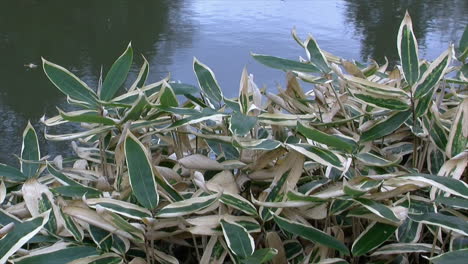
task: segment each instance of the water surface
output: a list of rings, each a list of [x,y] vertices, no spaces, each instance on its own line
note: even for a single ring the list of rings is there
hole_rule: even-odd
[[[296,59],[306,54],[289,35],[294,26],[303,39],[311,32],[323,49],[347,59],[354,59],[366,62],[371,57],[382,63],[385,56],[393,63],[398,58],[395,43],[399,24],[406,10],[410,11],[420,47],[421,56],[431,60],[448,47],[450,42],[457,42],[468,20],[468,0],[374,0],[370,1],[348,0],[180,0],[176,1],[164,0],[86,0],[74,1],[52,0],[0,0],[0,162],[14,164],[17,160],[11,155],[20,153],[22,131],[29,119],[42,135],[43,128],[38,121],[43,114],[50,116],[56,114],[55,105],[66,109],[64,97],[45,77],[40,67],[33,69],[26,68],[23,64],[39,64],[42,57],[68,68],[92,87],[96,86],[101,67],[105,73],[131,40],[137,54],[143,54],[150,62],[150,81],[160,80],[170,72],[173,79],[196,84],[191,64],[194,56],[212,68],[226,96],[235,96],[238,90],[240,74],[244,65],[253,74],[258,85],[274,90],[276,85],[284,83],[284,73],[266,68],[250,58],[250,52],[260,53]],[[45,144],[41,137],[42,153],[64,153],[69,144]],[[135,56],[134,73],[141,64],[140,56]]]

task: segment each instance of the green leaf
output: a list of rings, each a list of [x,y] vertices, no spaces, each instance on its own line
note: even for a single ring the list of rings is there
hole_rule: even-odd
[[[272,260],[277,254],[278,252],[276,249],[272,248],[262,248],[264,249],[259,249],[257,250],[250,256],[241,260],[241,264],[260,264],[265,263]]]
[[[446,215],[439,213],[433,213],[429,213],[421,214],[414,214],[408,215],[412,220],[426,224],[438,226],[451,230],[455,232],[463,235],[468,236],[468,223],[459,217]]]
[[[441,150],[445,151],[445,150],[447,146],[447,135],[445,131],[445,130],[436,116],[431,113],[430,115],[429,112],[427,117],[423,118],[424,126],[429,133],[430,138],[435,145]],[[428,120],[430,116],[432,120]]]
[[[419,77],[419,69],[418,46],[417,41],[413,31],[412,22],[409,14],[406,12],[405,16],[400,26],[398,34],[397,43],[398,52],[402,66],[403,70],[403,74],[408,84],[413,85],[418,81]]]
[[[383,255],[401,254],[416,253],[424,253],[431,252],[433,247],[432,244],[414,243],[395,243],[393,244],[385,245],[372,254],[372,256]],[[440,253],[441,249],[437,247],[434,247],[436,253]]]
[[[221,220],[220,223],[222,227],[224,237],[228,246],[235,255],[243,258],[248,257],[252,255],[255,249],[255,245],[253,239],[244,227],[238,224],[233,222],[229,222],[225,220]]]
[[[9,166],[5,164],[0,163],[0,177],[4,177],[8,180],[16,182],[23,182],[27,180],[28,178],[19,170],[13,167]]]
[[[410,111],[405,111],[403,112],[398,112],[379,122],[374,125],[369,129],[362,133],[360,140],[361,142],[365,142],[380,138],[384,136],[388,135],[392,133],[396,130],[410,117],[411,113]]]
[[[85,195],[88,197],[98,197],[103,194],[102,193],[102,192],[96,189],[89,187],[88,187],[81,185],[70,185],[66,186],[59,186],[51,189],[52,191],[65,197],[78,198],[83,197],[81,196]]]
[[[170,86],[176,95],[180,95],[191,94],[199,93],[200,91],[198,87],[189,84],[179,83],[169,83]]]
[[[331,70],[325,57],[315,40],[312,36],[309,36],[305,43],[306,51],[310,62],[318,68],[321,72],[325,74],[330,72]]]
[[[444,75],[449,64],[450,64],[452,55],[452,48],[450,47],[435,60],[431,64],[427,70],[424,73],[421,78],[415,86],[414,91],[414,97],[417,99],[431,93],[434,88],[435,90],[438,83]]]
[[[126,49],[124,52],[114,63],[109,71],[106,75],[100,93],[100,99],[104,101],[108,101],[112,99],[115,95],[121,86],[122,86],[126,79],[132,63],[133,57],[133,50],[130,42]]]
[[[397,230],[396,235],[398,241],[401,242],[409,243],[418,241],[420,237],[422,229],[422,224],[416,222],[409,218],[406,218],[404,222],[399,226]]]
[[[396,222],[397,223],[400,221],[393,212],[392,210],[384,205],[376,202],[372,200],[360,198],[355,198],[354,200],[360,204],[373,213],[392,222]]]
[[[247,200],[239,195],[235,194],[227,193],[223,193],[220,199],[221,202],[227,205],[243,212],[249,215],[257,215],[257,211],[255,207]]]
[[[169,184],[165,178],[156,170],[158,169],[154,169],[155,178],[156,182],[169,196],[173,201],[181,201],[185,199],[178,193],[176,189],[173,188],[171,184]]]
[[[230,124],[230,130],[231,130],[233,134],[237,135],[242,136],[250,132],[251,129],[254,128],[257,123],[257,118],[253,116],[249,116],[239,113],[235,113],[231,115]]]
[[[86,84],[73,74],[71,72],[60,66],[52,63],[42,58],[43,64],[43,68],[46,75],[53,84],[63,93],[73,99],[81,101],[95,108],[99,106],[98,100],[96,95]]]
[[[181,126],[199,123],[203,121],[216,119],[214,118],[225,116],[226,114],[221,113],[214,110],[210,108],[204,108],[202,111],[196,114],[191,115],[185,118],[178,120],[174,122],[169,126],[168,125],[167,129],[174,129]]]
[[[145,148],[131,132],[128,132],[124,145],[126,161],[128,169],[130,184],[134,195],[140,204],[150,210],[156,208],[159,201],[159,197],[150,159],[148,154],[146,153]]]
[[[127,202],[109,198],[98,198],[94,199],[86,199],[85,201],[88,206],[95,208],[99,205],[107,210],[124,216],[133,219],[140,220],[143,218],[147,218],[152,216],[150,211],[146,209],[132,203]]]
[[[38,162],[40,158],[40,152],[38,140],[37,135],[35,130],[32,126],[30,122],[29,122],[23,133],[23,138],[21,154],[21,170],[24,175],[28,178],[35,177],[41,164],[35,163],[31,163],[30,161],[34,162]]]
[[[76,185],[80,185],[80,184],[67,176],[56,169],[48,162],[47,163],[47,168],[50,174],[56,178],[62,185],[72,185],[70,186]]]
[[[297,240],[288,240],[283,242],[283,244],[287,260],[291,260],[299,256],[303,253],[303,248],[301,243]]]
[[[427,113],[428,108],[429,109],[433,102],[434,94],[436,91],[436,89],[432,89],[430,92],[423,96],[418,100],[416,102],[416,106],[415,111],[416,117],[420,117]]]
[[[305,125],[298,121],[297,126],[297,131],[307,138],[312,140],[326,145],[338,149],[343,150],[349,153],[354,151],[357,146],[355,142],[345,140],[340,137],[328,134],[311,127]]]
[[[30,257],[25,257],[14,263],[23,264],[41,264],[45,263],[50,264],[61,264],[70,262],[81,258],[99,254],[96,248],[87,246],[80,246],[76,247],[70,247],[58,250],[53,251],[49,253],[35,255]]]
[[[84,233],[82,229],[75,221],[72,217],[68,215],[61,212],[62,217],[63,217],[66,230],[67,230],[71,233],[75,240],[80,242],[82,241],[84,237]]]
[[[107,210],[104,208],[100,206],[96,206],[96,212],[108,222],[118,229],[125,232],[129,233],[132,237],[134,241],[140,243],[144,243],[145,240],[143,235],[144,231],[132,225],[126,220],[122,217],[117,214]]]
[[[281,201],[282,197],[281,192],[283,191],[283,187],[287,181],[287,179],[291,170],[287,170],[281,177],[277,182],[273,181],[270,186],[270,187],[267,191],[268,193],[264,201],[267,202],[274,202]],[[271,209],[266,208],[262,206],[259,210],[260,215],[261,219],[265,222],[270,220],[273,218],[272,211]]]
[[[140,89],[145,86],[144,85],[147,79],[149,71],[149,64],[146,58],[142,55],[144,62],[135,81],[129,89],[128,91],[133,91],[138,88]]]
[[[166,83],[164,83],[160,91],[159,100],[160,105],[164,107],[178,107],[179,105],[177,98],[174,92],[171,87]]]
[[[139,120],[145,108],[149,106],[149,103],[144,93],[140,91],[138,95],[138,97],[131,107],[131,108],[126,111],[123,117],[120,122],[120,123],[124,123],[130,120]]]
[[[308,144],[298,143],[300,144],[287,144],[287,146],[307,157],[325,166],[332,166],[338,169],[343,169],[346,161],[344,157],[330,150],[318,147],[312,146]]]
[[[98,111],[92,110],[82,110],[70,112],[63,112],[63,111],[59,109],[60,116],[65,120],[73,122],[86,123],[104,124],[107,125],[115,125],[116,123],[114,120],[103,116],[98,113]]]
[[[214,103],[214,102],[219,103],[222,101],[223,97],[222,92],[213,72],[209,67],[205,65],[200,62],[194,57],[193,67],[200,87],[203,92],[208,98],[210,100]]]
[[[4,226],[9,224],[11,223],[18,224],[22,222],[22,221],[17,218],[9,213],[7,212],[2,209],[0,209],[0,225]]]
[[[447,177],[431,175],[429,174],[408,174],[410,175],[405,175],[398,177],[401,178],[411,180],[419,181],[427,183],[442,190],[443,191],[468,199],[468,186],[465,182],[455,179]]]
[[[468,98],[465,98],[458,107],[457,113],[452,123],[451,129],[450,131],[446,149],[446,155],[450,158],[454,157],[458,154],[465,150],[468,144],[468,131],[466,122],[468,113]]]
[[[364,164],[368,166],[382,167],[386,167],[394,165],[400,161],[398,160],[394,161],[390,161],[383,158],[377,155],[370,153],[366,152],[368,153],[360,153],[355,156],[356,158]]]
[[[444,254],[439,255],[435,257],[429,258],[428,259],[431,263],[436,264],[460,264],[465,263],[468,258],[468,249],[465,249],[461,250],[451,251]]]
[[[93,225],[89,225],[89,233],[92,239],[98,248],[105,252],[109,252],[111,249],[113,242],[113,237],[110,232]]]
[[[249,98],[249,79],[247,69],[248,68],[244,67],[241,77],[239,93],[238,102],[240,111],[238,111],[246,116],[251,106],[251,102]]]
[[[282,146],[281,142],[275,140],[269,139],[252,140],[244,141],[240,141],[239,139],[235,139],[233,143],[232,142],[233,146],[243,149],[260,150],[273,150],[278,148]]]
[[[26,243],[40,231],[49,220],[49,216],[51,211],[47,211],[47,212],[40,215],[27,221],[20,223],[15,223],[14,229],[8,233],[0,241],[0,263],[5,263],[11,255],[12,255]]]
[[[450,207],[468,210],[468,200],[466,199],[461,198],[457,197],[451,197],[437,196],[435,200],[433,200],[437,203],[445,205]]]
[[[397,88],[392,86],[370,81],[369,80],[356,77],[348,75],[344,75],[343,77],[352,88],[356,89],[361,90],[367,94],[372,94],[375,96],[382,96],[394,98],[399,96],[401,100],[405,100],[409,98],[407,93],[403,90],[401,88]]]
[[[360,256],[365,254],[371,251],[379,246],[392,236],[397,227],[392,225],[388,225],[386,224],[374,222],[375,223],[370,224],[366,230],[356,239],[352,246],[352,252],[353,256]]]
[[[157,216],[162,218],[171,217],[181,216],[191,214],[204,209],[210,206],[216,202],[219,198],[219,194],[214,194],[212,195],[192,198],[170,204],[162,208],[157,214]]]
[[[392,110],[400,111],[404,111],[409,109],[409,105],[407,100],[404,100],[407,98],[393,97],[380,95],[364,92],[352,91],[352,95],[356,98],[363,102],[372,106]]]
[[[345,255],[349,255],[349,251],[347,247],[342,242],[331,236],[327,234],[322,231],[311,226],[307,226],[303,224],[294,222],[276,215],[274,215],[274,219],[277,225],[283,230],[295,235],[297,235],[312,242],[320,244],[324,246],[338,250],[341,253]]]
[[[320,71],[315,65],[303,63],[287,59],[271,56],[251,53],[252,57],[259,62],[269,67],[285,71],[311,72],[320,72]]]

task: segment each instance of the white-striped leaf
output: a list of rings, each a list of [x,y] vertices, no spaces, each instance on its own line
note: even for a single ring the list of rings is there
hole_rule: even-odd
[[[110,211],[132,219],[140,220],[144,218],[151,217],[151,212],[147,209],[131,203],[114,199],[108,198],[96,198],[92,199],[86,199],[84,200],[87,205],[93,208],[100,206]]]
[[[5,164],[0,163],[0,177],[4,177],[7,179],[5,180],[16,182],[22,182],[27,180],[28,178],[19,170],[15,168]]]
[[[193,68],[195,73],[199,84],[200,88],[210,101],[218,103],[222,102],[223,96],[220,87],[216,79],[214,74],[210,68],[196,59],[194,57]]]
[[[126,79],[132,63],[133,57],[133,50],[130,42],[122,55],[115,61],[109,71],[106,75],[99,95],[101,100],[106,101],[113,99],[118,90],[122,86]]]
[[[444,75],[448,66],[451,61],[453,47],[450,47],[435,60],[431,64],[421,77],[414,87],[414,98],[418,99],[428,94],[432,94],[431,91],[436,88],[437,84]]]
[[[418,181],[423,182],[438,188],[446,192],[468,199],[468,184],[462,181],[448,177],[438,176],[427,174],[408,174],[410,175],[405,175],[398,177],[405,179]]]
[[[308,144],[298,143],[300,144],[287,144],[287,146],[307,157],[325,166],[332,166],[340,170],[344,169],[345,164],[347,160],[342,156],[332,151],[323,148],[312,146]]]
[[[392,236],[395,230],[396,230],[396,226],[375,222],[368,226],[366,230],[356,239],[352,246],[352,252],[353,256],[360,256],[365,254],[371,251],[379,246]]]
[[[118,255],[114,253],[107,253],[97,256],[90,256],[82,258],[77,259],[73,261],[66,263],[69,264],[116,264],[120,264],[124,262],[124,259]]]
[[[32,126],[30,122],[29,122],[23,133],[23,139],[21,153],[21,170],[24,175],[28,178],[35,177],[41,165],[37,163],[40,158],[40,152],[38,140],[37,135],[35,130]]]
[[[285,71],[311,72],[318,72],[320,71],[315,65],[303,63],[296,61],[291,60],[267,55],[257,54],[251,53],[252,57],[259,62],[267,66],[275,69],[279,69]]]
[[[331,70],[325,57],[314,38],[311,36],[309,36],[306,41],[305,44],[306,52],[310,62],[318,68],[321,72],[325,74],[330,72]]]
[[[0,241],[0,263],[6,263],[9,257],[12,255],[26,243],[40,231],[44,225],[48,222],[51,211],[48,211],[40,215],[27,221],[20,223],[15,223],[14,229],[10,232],[4,237]]]
[[[355,156],[355,157],[364,164],[369,166],[382,167],[386,167],[391,166],[397,164],[400,160],[398,159],[394,161],[390,161],[372,153],[360,153]]]
[[[251,215],[257,215],[257,211],[254,205],[253,205],[246,199],[239,195],[231,193],[223,193],[220,199],[221,202],[227,205],[243,212],[246,214]]]
[[[44,263],[51,264],[58,264],[69,263],[80,258],[97,255],[99,254],[95,247],[85,246],[79,246],[75,247],[68,247],[50,251],[43,250],[48,253],[37,254],[32,256],[26,256],[22,258],[18,258],[14,263],[23,264],[40,264]]]
[[[255,246],[254,241],[252,237],[243,226],[233,222],[229,222],[223,219],[220,223],[222,227],[224,237],[228,246],[233,253],[237,256],[244,258],[251,256],[255,250]]]
[[[373,213],[392,222],[398,223],[400,220],[394,213],[391,209],[384,205],[376,202],[372,200],[361,198],[355,198],[354,200]]]
[[[392,133],[396,130],[410,117],[411,113],[410,111],[399,112],[395,113],[387,118],[377,123],[367,130],[363,132],[360,138],[361,142],[365,142],[380,138],[384,136],[388,135]]]
[[[253,116],[249,116],[239,113],[233,113],[230,119],[230,127],[229,127],[233,134],[237,135],[242,136],[250,132],[252,128],[254,128],[257,123],[257,118]]]
[[[59,113],[63,120],[80,123],[82,122],[87,123],[91,123],[109,125],[115,125],[116,121],[110,118],[100,115],[98,111],[94,110],[81,110],[69,112],[63,112],[62,110],[58,109]]]
[[[126,161],[128,169],[130,183],[134,196],[137,198],[138,202],[148,209],[154,209],[158,205],[159,197],[157,190],[157,186],[155,181],[151,162],[149,156],[146,152],[145,148],[131,132],[128,132],[124,145]]]
[[[204,209],[214,204],[219,198],[221,194],[215,194],[211,195],[192,198],[170,204],[162,208],[157,214],[157,216],[162,218],[171,217],[181,216],[191,214]]]
[[[453,121],[448,139],[446,150],[446,154],[450,159],[463,151],[467,148],[468,142],[468,98],[465,98],[458,107],[457,113]]]
[[[294,222],[280,216],[274,215],[274,219],[276,223],[281,229],[286,231],[290,233],[301,237],[308,240],[322,245],[331,248],[338,250],[341,253],[345,255],[349,255],[349,251],[347,247],[342,242],[335,238],[327,234],[322,231],[311,226],[309,226],[299,223]]]
[[[46,75],[53,84],[63,93],[73,99],[78,100],[84,102],[95,109],[99,105],[98,100],[96,95],[86,84],[73,74],[71,72],[60,66],[52,63],[42,58],[43,64],[43,68]]]
[[[437,264],[458,264],[465,263],[468,258],[468,249],[464,249],[460,250],[452,251],[430,258],[426,258],[432,263]]]
[[[413,85],[418,81],[419,77],[419,69],[418,46],[417,41],[413,30],[412,23],[410,15],[406,12],[405,16],[400,26],[398,34],[397,42],[397,46],[398,52],[402,66],[403,70],[403,74],[408,84]]]
[[[412,214],[408,216],[415,221],[430,225],[433,225],[445,228],[466,236],[468,236],[468,223],[459,217],[446,215],[439,213],[427,213],[423,214]]]
[[[366,104],[376,107],[392,110],[400,111],[404,111],[409,109],[409,100],[404,97],[400,97],[386,96],[379,94],[375,94],[368,92],[353,91],[350,89],[354,97]]]
[[[327,146],[342,150],[349,152],[351,152],[357,147],[357,143],[352,140],[345,140],[341,137],[339,137],[325,133],[314,128],[305,125],[298,121],[297,126],[297,131],[306,137],[314,141],[327,145]]]
[[[270,139],[266,139],[252,140],[244,141],[239,139],[235,139],[233,142],[233,146],[244,149],[259,150],[273,150],[278,148],[282,146],[281,142],[274,140]]]
[[[392,244],[386,245],[378,249],[378,250],[371,254],[371,256],[384,255],[400,254],[417,253],[427,253],[432,251],[433,249],[433,245],[431,244],[417,243],[396,243]],[[434,248],[434,252],[438,254],[442,251],[439,247],[435,246]]]
[[[178,107],[179,105],[179,103],[175,94],[172,88],[165,82],[164,82],[162,87],[159,93],[159,96],[158,101],[161,106],[166,107]]]

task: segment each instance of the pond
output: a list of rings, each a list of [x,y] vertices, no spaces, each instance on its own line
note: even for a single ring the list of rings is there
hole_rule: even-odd
[[[191,67],[194,56],[212,68],[225,94],[230,98],[237,95],[241,71],[245,65],[254,76],[257,84],[274,90],[277,84],[284,85],[284,73],[266,68],[253,60],[249,54],[253,52],[295,59],[306,55],[292,38],[289,31],[294,27],[303,39],[310,33],[316,38],[321,48],[342,57],[366,62],[371,58],[383,63],[385,55],[393,64],[398,57],[395,45],[399,24],[406,9],[410,12],[420,47],[420,56],[431,60],[446,49],[450,42],[457,43],[468,20],[468,0],[375,0],[371,1],[349,0],[180,0],[176,1],[166,0],[88,0],[72,1],[50,0],[9,0],[0,2],[0,162],[16,165],[16,158],[11,155],[20,153],[22,132],[29,119],[39,132],[43,153],[63,153],[70,143],[46,144],[41,135],[44,128],[38,121],[42,115],[52,116],[57,113],[55,107],[66,108],[64,96],[47,80],[40,67],[41,57],[68,68],[92,87],[96,87],[101,67],[105,73],[130,41],[137,54],[143,54],[150,63],[150,81],[158,81],[170,72],[173,79],[192,84],[197,84]],[[142,59],[135,55],[136,63],[131,71],[135,74]],[[31,63],[40,66],[31,70],[23,65]]]

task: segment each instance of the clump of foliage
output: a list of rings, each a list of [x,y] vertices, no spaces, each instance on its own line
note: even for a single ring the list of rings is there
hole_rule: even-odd
[[[29,124],[24,131],[19,169],[0,164],[0,263],[268,263],[404,263],[430,260],[434,263],[461,263],[468,258],[468,187],[465,173],[468,160],[468,117],[467,78],[468,33],[466,29],[457,51],[451,46],[432,62],[419,59],[417,42],[413,33],[410,16],[406,15],[399,30],[397,47],[402,63],[393,69],[373,62],[368,65],[347,61],[322,51],[312,36],[303,41],[293,32],[293,37],[305,50],[307,57],[296,61],[265,55],[251,54],[261,64],[288,72],[286,86],[276,94],[258,89],[245,68],[242,74],[238,99],[229,99],[224,97],[212,70],[195,58],[193,65],[199,87],[172,82],[168,78],[148,85],[149,64],[145,61],[133,85],[121,94],[118,89],[125,83],[133,58],[131,46],[118,58],[95,91],[63,67],[43,60],[44,73],[78,110],[43,119],[46,128],[69,123],[81,123],[83,129],[76,133],[60,135],[45,133],[46,140],[73,140],[74,157],[42,158],[35,129]],[[304,91],[301,79],[310,90]]]

